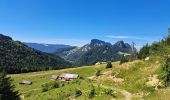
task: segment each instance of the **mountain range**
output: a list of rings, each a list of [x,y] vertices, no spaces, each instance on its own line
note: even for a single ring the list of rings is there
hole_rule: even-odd
[[[112,45],[113,44],[100,40],[96,39],[92,39],[91,42],[81,47],[74,47],[58,49],[56,50],[55,54],[58,55],[68,61],[72,62],[76,65],[89,65],[97,63],[95,62],[104,61],[115,61],[120,60],[120,59],[124,53],[130,55],[132,53],[132,49],[130,45],[128,43],[124,43],[124,41],[119,41]]]
[[[60,44],[49,44],[35,43],[31,43],[25,42],[23,43],[29,47],[36,49],[40,51],[48,53],[52,53],[56,51],[58,49],[64,48],[68,48],[72,46],[68,45]]]
[[[97,63],[95,62],[111,61],[115,61],[120,60],[123,55],[129,55],[132,53],[132,49],[130,45],[128,43],[124,43],[124,41],[119,41],[114,44],[109,43],[101,40],[96,39],[92,39],[91,42],[81,47],[72,46],[66,45],[53,45],[49,44],[43,45],[45,44],[29,43],[23,43],[19,41],[14,41],[11,37],[0,34],[0,63],[0,72],[5,71],[9,73],[20,73],[25,72],[36,71],[54,69],[58,69],[72,67],[72,65],[78,66],[85,65],[91,65]]]

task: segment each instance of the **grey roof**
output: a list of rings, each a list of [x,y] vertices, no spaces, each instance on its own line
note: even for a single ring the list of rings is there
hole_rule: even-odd
[[[68,78],[73,79],[78,78],[79,75],[78,74],[74,74],[64,73],[62,74],[58,77],[63,78]]]

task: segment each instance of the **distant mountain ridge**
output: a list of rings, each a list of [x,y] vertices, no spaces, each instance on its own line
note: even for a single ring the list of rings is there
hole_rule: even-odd
[[[37,71],[53,69],[59,69],[64,68],[71,67],[71,64],[60,57],[59,56],[46,53],[33,49],[27,46],[19,41],[15,41],[11,39],[13,38],[3,35],[4,34],[0,34],[0,72],[4,71],[8,73],[21,73],[26,72]]]
[[[56,51],[58,49],[65,48],[69,48],[73,46],[61,44],[50,44],[36,43],[32,43],[24,42],[24,44],[30,47],[40,51],[48,53],[52,53]]]
[[[58,51],[58,50],[54,53],[57,55],[58,55],[66,60],[74,63],[78,65],[89,65],[94,64],[99,61],[108,61],[115,60],[113,61],[120,60],[120,59],[122,55],[120,52],[127,53],[127,54],[131,54],[132,50],[131,46],[127,43],[124,43],[124,41],[119,41],[112,45],[112,44],[107,42],[96,39],[92,39],[91,42],[85,45],[80,48],[76,47],[68,49],[65,50],[65,49]]]

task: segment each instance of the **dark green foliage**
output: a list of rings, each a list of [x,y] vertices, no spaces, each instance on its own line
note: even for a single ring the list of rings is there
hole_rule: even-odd
[[[88,93],[88,97],[91,98],[93,98],[94,97],[96,93],[95,94],[95,90],[94,86],[92,86]]]
[[[145,45],[141,48],[138,56],[140,59],[144,59],[149,56],[149,54],[150,48],[148,44]]]
[[[170,45],[170,28],[168,28],[168,33],[169,33],[166,39],[167,46],[168,45]]]
[[[76,88],[75,95],[77,97],[78,97],[82,95],[82,94],[81,90],[77,89]]]
[[[42,92],[44,92],[48,91],[48,87],[45,83],[45,85],[42,85]]]
[[[18,41],[13,41],[12,38],[5,36],[1,34],[0,35],[0,72],[4,71],[8,73],[23,73],[35,71],[40,71],[44,70],[55,69],[66,68],[70,66],[70,64],[58,56],[55,56],[50,54],[44,53],[28,47],[22,43]]]
[[[99,70],[97,70],[95,74],[96,76],[100,76],[101,75],[101,71]]]
[[[60,83],[54,82],[51,84],[51,89],[58,88],[60,87],[59,84]]]
[[[163,72],[161,76],[161,77],[164,81],[165,82],[165,86],[168,86],[170,82],[170,58],[168,58],[165,63],[163,67]]]
[[[111,62],[107,62],[106,68],[112,68],[112,63]]]
[[[115,97],[114,92],[112,89],[106,89],[104,90],[105,94]]]
[[[120,65],[124,63],[129,62],[129,59],[124,56],[123,55],[120,61]]]
[[[6,76],[6,74],[2,73],[0,73],[0,100],[20,100],[20,98],[18,92],[19,91],[15,91],[14,86],[12,83],[12,82],[11,78]]]
[[[60,86],[60,84],[59,83],[54,81],[55,82],[52,82],[46,83],[41,86],[42,88],[42,92],[45,92],[52,89],[59,88]]]
[[[147,44],[142,47],[139,53],[139,58],[142,59],[146,58],[147,56],[154,55],[164,56],[170,53],[167,52],[169,52],[168,48],[170,45],[170,27],[168,30],[169,34],[168,35],[165,39],[160,40],[162,41],[156,42],[155,42],[151,45],[150,46]]]

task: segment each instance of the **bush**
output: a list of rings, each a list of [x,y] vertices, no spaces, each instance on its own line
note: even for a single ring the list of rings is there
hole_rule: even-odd
[[[106,68],[112,68],[112,63],[110,62],[108,62],[106,66]]]
[[[96,76],[100,76],[101,72],[100,70],[97,70],[95,74]]]
[[[82,94],[81,90],[77,89],[75,92],[75,96],[78,97],[82,95]]]
[[[46,83],[41,86],[42,88],[42,92],[45,92],[52,89],[59,88],[60,86],[61,85],[57,82],[48,82],[50,83]]]
[[[88,93],[88,97],[91,98],[93,98],[95,95],[95,90],[93,86],[92,86]]]
[[[129,62],[129,60],[124,56],[123,55],[120,61],[120,65],[124,63]]]
[[[45,83],[45,85],[42,85],[42,92],[44,92],[48,91],[48,87]]]
[[[104,91],[106,95],[109,95],[115,97],[114,93],[112,92],[115,92],[111,89],[105,89],[105,91]]]
[[[165,63],[163,67],[163,71],[161,77],[164,81],[165,86],[168,86],[170,82],[170,58],[168,58]]]
[[[51,89],[58,88],[59,88],[59,83],[55,82],[54,81],[51,85]]]
[[[138,57],[140,58],[138,59],[144,59],[149,56],[149,52],[150,48],[148,44],[145,45],[140,49]]]

